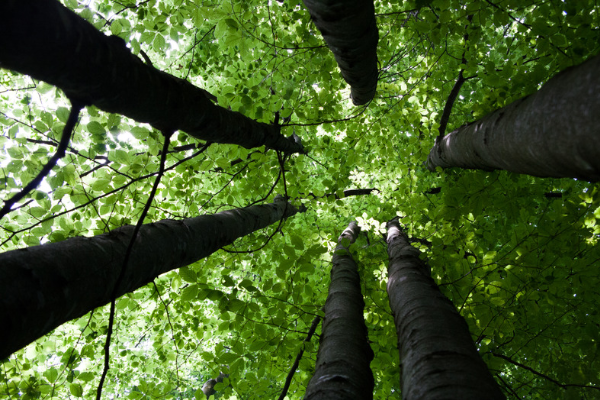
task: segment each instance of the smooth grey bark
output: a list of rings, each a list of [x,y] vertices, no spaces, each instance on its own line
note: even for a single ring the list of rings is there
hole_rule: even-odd
[[[264,146],[290,153],[303,152],[302,145],[291,136],[287,138],[280,133],[280,127],[257,122],[240,114],[215,105],[209,100],[210,94],[184,80],[160,71],[144,63],[130,52],[123,40],[116,36],[106,36],[89,23],[54,0],[1,0],[0,5],[0,67],[10,69],[49,83],[63,90],[68,97],[97,107],[108,112],[122,114],[139,122],[148,123],[157,129],[169,131],[181,130],[196,138],[210,142],[235,144],[250,148]]]
[[[322,325],[322,330],[315,371],[307,387],[304,399],[317,400],[347,399],[364,400],[373,399],[374,379],[369,365],[373,357],[373,353],[368,343],[367,330],[363,316],[364,302],[360,287],[360,279],[358,268],[349,251],[349,245],[355,241],[361,229],[353,221],[342,233],[332,259],[331,281],[328,295],[324,309],[325,314]]]
[[[205,383],[201,389],[207,399],[211,397],[210,396],[215,394],[217,392],[214,388],[217,383],[221,383],[223,382],[225,378],[229,378],[229,374],[225,374],[221,372],[217,378],[215,379],[211,379],[206,382]]]
[[[449,399],[472,400],[499,400],[505,398],[486,366],[480,357],[469,332],[467,324],[451,302],[441,292],[431,277],[429,266],[419,258],[420,251],[409,244],[406,234],[402,232],[397,219],[388,223],[387,239],[389,260],[387,292],[397,331],[401,370],[401,391],[403,400],[436,400]]]
[[[0,359],[4,358],[71,319],[77,318],[111,301],[134,226],[124,226],[109,233],[92,237],[78,237],[59,242],[10,251],[0,254],[0,320],[2,324],[0,331]],[[215,214],[180,220],[164,220],[142,226],[137,236],[124,274],[116,293],[116,298],[145,285],[161,274],[193,263],[211,254],[239,238],[296,213],[298,209],[281,198],[277,198],[274,203],[230,210]]]
[[[477,121],[460,128],[438,140],[430,152],[427,162],[428,169],[455,167],[488,170],[502,169],[518,173],[544,177],[571,177],[595,182],[600,179],[600,56],[595,56],[582,64],[569,68],[554,76],[537,92],[498,110]]]
[[[378,75],[377,64],[377,45],[379,37],[375,17],[374,5],[372,0],[303,0],[313,21],[323,36],[325,41],[335,57],[344,79],[351,87],[351,97],[355,106],[365,104],[372,100],[376,91]]]

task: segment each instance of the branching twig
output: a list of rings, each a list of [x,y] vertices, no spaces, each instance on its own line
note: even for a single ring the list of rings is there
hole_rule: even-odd
[[[447,126],[453,106],[463,84],[467,79],[463,77],[464,68],[460,70],[460,71],[456,82],[451,91],[444,108],[442,116],[440,122],[439,133],[436,142],[439,142],[444,137]],[[463,65],[466,65],[467,61],[465,57],[465,52],[463,52],[462,57],[462,61]],[[468,37],[468,33],[465,33],[464,38],[465,46],[467,46]],[[468,15],[467,18],[470,24],[472,19],[473,15]]]
[[[0,243],[0,247],[8,242],[16,235],[40,225],[44,222],[56,218],[87,206],[102,198],[104,198],[125,189],[134,183],[141,181],[157,174],[157,172],[153,172],[133,179],[121,186],[96,197],[84,203],[67,210],[55,214],[49,217],[42,219],[35,223],[25,228],[14,231],[10,231],[11,233],[5,240]],[[165,171],[174,169],[180,165],[196,157],[204,152],[208,148],[210,144],[207,143],[199,150],[190,156],[183,159],[166,168]]]
[[[288,374],[281,394],[277,400],[283,400],[286,396],[293,377],[301,359],[304,351],[304,346],[299,352]],[[306,343],[310,342],[311,339],[316,330],[317,327],[320,321],[320,316],[316,316],[313,320],[307,336],[304,341]]]
[[[142,226],[157,190],[159,182],[165,171],[165,166],[169,143],[173,132],[164,132],[165,139],[158,173],[148,199],[135,227],[128,245],[120,272],[112,291],[112,299],[110,307],[110,314],[106,340],[104,348],[105,352],[104,357],[104,367],[100,381],[97,390],[96,400],[101,400],[102,388],[110,366],[110,346],[114,323],[116,307],[116,298],[119,287],[125,275],[126,268],[138,233]]]
[[[527,370],[536,375],[553,383],[562,388],[573,387],[589,388],[590,389],[600,390],[600,387],[596,386],[579,384],[563,384],[550,377],[549,376],[539,372],[530,367],[520,363],[507,356],[493,352],[491,354],[496,357],[501,358],[509,362],[514,365]]]
[[[61,139],[58,147],[55,153],[45,165],[35,178],[19,192],[5,202],[4,206],[0,210],[0,219],[11,211],[13,205],[24,197],[39,185],[57,163],[60,158],[64,157],[69,142],[78,119],[79,114],[84,105],[84,104],[74,100],[71,100],[72,106],[67,122],[63,130]]]

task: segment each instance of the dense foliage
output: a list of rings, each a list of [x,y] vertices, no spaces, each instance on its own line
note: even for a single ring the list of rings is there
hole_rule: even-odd
[[[451,170],[430,172],[422,165],[436,137],[443,108],[461,69],[467,79],[453,108],[450,130],[536,90],[554,74],[599,52],[600,9],[594,0],[438,0],[374,1],[380,37],[378,51],[380,74],[376,98],[365,107],[353,107],[334,59],[300,0],[271,1],[201,0],[91,1],[63,0],[65,4],[105,33],[121,36],[135,53],[145,52],[156,68],[188,80],[216,95],[220,104],[263,122],[273,122],[276,111],[287,125],[283,133],[300,135],[309,154],[284,158],[273,150],[217,145],[171,169],[203,144],[181,132],[172,139],[166,172],[145,222],[200,215],[271,200],[277,192],[307,206],[307,211],[286,221],[275,235],[276,224],[198,263],[157,278],[155,282],[118,300],[110,370],[104,391],[107,398],[202,399],[201,384],[223,371],[230,377],[216,386],[216,398],[277,398],[298,350],[306,349],[287,396],[300,399],[314,370],[317,341],[302,343],[315,315],[319,314],[327,293],[331,253],[342,230],[355,218],[364,231],[352,250],[359,265],[366,305],[365,314],[374,356],[375,398],[399,398],[399,366],[395,332],[385,290],[387,255],[383,234],[386,221],[398,215],[430,263],[434,279],[466,319],[480,353],[509,398],[574,399],[600,398],[599,238],[600,194],[597,185],[570,179],[542,179],[502,172]],[[158,170],[163,137],[157,131],[128,119],[86,107],[66,155],[41,186],[0,222],[2,252],[83,235],[96,235],[138,220]],[[0,364],[0,394],[5,398],[93,398],[102,369],[108,310],[107,306],[62,326]],[[6,199],[34,177],[54,151],[68,116],[69,103],[59,89],[8,70],[0,70],[0,198]],[[344,197],[343,189],[376,188],[368,195]]]

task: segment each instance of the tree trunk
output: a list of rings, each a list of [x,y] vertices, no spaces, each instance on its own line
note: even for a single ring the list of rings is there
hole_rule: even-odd
[[[360,279],[358,268],[351,255],[348,248],[355,241],[361,229],[353,221],[339,238],[339,242],[332,259],[331,281],[327,300],[324,309],[325,314],[322,325],[322,331],[314,375],[311,379],[306,390],[305,399],[316,400],[349,399],[364,400],[373,399],[374,379],[369,365],[373,357],[373,353],[368,343],[366,326],[363,315],[364,303],[360,287]]]
[[[500,109],[477,121],[462,127],[445,136],[432,147],[427,161],[428,169],[433,170],[437,167],[456,167],[487,170],[502,169],[518,173],[544,177],[570,177],[594,182],[600,180],[600,73],[600,56],[596,56],[577,66],[568,68],[552,78],[537,92]]]
[[[235,144],[250,148],[264,146],[289,153],[303,152],[302,146],[291,137],[285,138],[280,132],[280,127],[257,122],[240,114],[215,105],[210,101],[208,92],[194,86],[186,81],[160,71],[144,63],[130,52],[123,40],[116,36],[106,36],[87,22],[55,0],[1,0],[0,5],[0,67],[10,69],[47,82],[63,90],[69,98],[92,104],[105,111],[124,115],[139,122],[148,123],[160,130],[181,130],[196,138],[210,142]]]
[[[11,251],[0,254],[0,320],[2,324],[0,331],[0,359],[4,358],[67,321],[82,316],[90,311],[111,301],[114,288],[120,273],[134,226],[124,226],[109,233],[92,237],[77,237],[60,242]],[[275,203],[230,210],[216,214],[186,219],[180,221],[166,220],[143,225],[137,237],[124,275],[117,292],[117,297],[146,285],[161,274],[194,263],[239,238],[296,213],[296,208],[282,199],[276,199]]]
[[[305,5],[309,11],[312,19],[332,52],[340,68],[342,76],[351,87],[351,97],[354,104],[359,105],[365,104],[372,100],[376,91],[378,75],[377,64],[377,45],[379,37],[375,17],[373,0],[353,0],[349,1],[335,0],[304,0]]]
[[[449,399],[476,400],[485,399],[492,400],[505,398],[479,355],[469,332],[467,324],[451,302],[443,295],[431,277],[429,268],[419,257],[420,252],[409,244],[407,236],[400,229],[398,220],[388,223],[388,233],[387,237],[389,261],[387,290],[397,332],[401,369],[401,386],[402,398],[406,400],[424,400]]]
[[[213,396],[216,392],[215,387],[217,383],[221,383],[223,382],[225,378],[229,378],[229,374],[225,374],[221,372],[217,378],[215,379],[211,379],[204,383],[203,388],[202,386],[202,391],[208,400],[212,394]]]

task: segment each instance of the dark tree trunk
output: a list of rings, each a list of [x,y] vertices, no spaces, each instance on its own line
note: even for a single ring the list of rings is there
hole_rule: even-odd
[[[387,289],[396,327],[401,368],[401,386],[402,398],[406,400],[434,400],[449,399],[472,400],[499,400],[505,398],[479,355],[469,332],[467,324],[451,302],[441,292],[431,277],[429,268],[419,257],[420,252],[409,244],[408,239],[396,220],[388,223],[388,233],[387,237],[389,260]]]
[[[502,169],[518,173],[544,177],[566,177],[582,179],[594,182],[600,179],[600,56],[596,56],[577,66],[569,68],[553,77],[537,92],[496,111],[477,121],[462,127],[445,136],[435,144],[429,155],[427,163],[430,170],[438,166],[445,168],[454,167],[489,170]]]
[[[77,237],[60,242],[11,251],[0,254],[0,320],[2,324],[0,331],[0,359],[4,358],[71,319],[77,318],[112,300],[113,291],[123,265],[125,255],[134,227],[124,226],[109,233],[89,238]],[[297,211],[295,207],[283,200],[278,199],[272,204],[260,205],[177,221],[167,220],[143,225],[136,239],[125,273],[117,291],[117,297],[146,285],[159,275],[198,261],[237,239],[286,217],[294,215]]]
[[[340,68],[342,76],[351,87],[351,94],[352,100],[355,105],[365,104],[372,100],[376,91],[378,75],[377,64],[377,45],[379,37],[375,17],[373,0],[304,0],[305,5],[309,11],[312,19],[332,52]]]
[[[229,374],[225,374],[221,372],[217,378],[215,379],[211,379],[206,382],[205,383],[202,388],[202,391],[208,400],[212,394],[213,396],[216,392],[215,387],[217,383],[221,383],[223,382],[225,378],[229,378]]]
[[[339,238],[339,242],[332,259],[331,281],[327,300],[324,309],[325,314],[322,325],[321,339],[317,357],[315,372],[307,387],[305,399],[316,400],[349,399],[364,400],[373,399],[374,379],[369,365],[373,357],[373,353],[368,343],[366,326],[363,315],[364,303],[360,287],[360,279],[358,268],[351,255],[348,248],[355,241],[361,229],[353,221]]]
[[[235,144],[250,148],[264,146],[290,153],[303,151],[302,146],[291,137],[287,138],[281,135],[279,126],[259,123],[240,114],[215,105],[209,100],[210,94],[186,81],[160,71],[144,63],[130,52],[123,40],[115,36],[107,36],[55,0],[1,0],[0,5],[0,67],[10,69],[47,82],[63,90],[69,98],[92,104],[105,111],[124,115],[137,121],[147,123],[160,130],[181,130],[196,138],[210,142]]]

